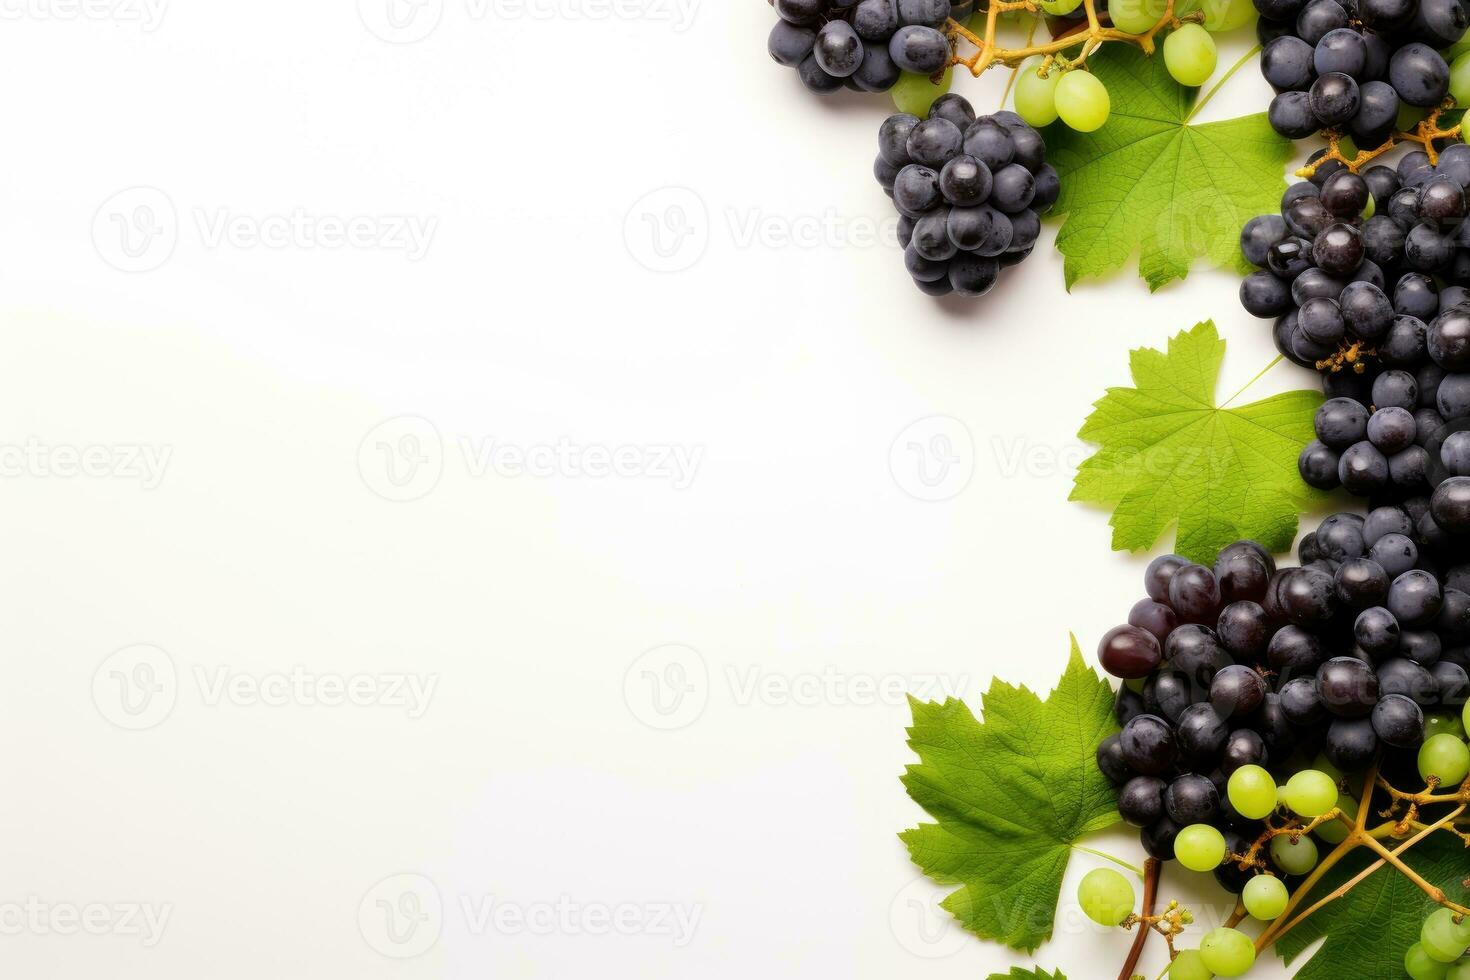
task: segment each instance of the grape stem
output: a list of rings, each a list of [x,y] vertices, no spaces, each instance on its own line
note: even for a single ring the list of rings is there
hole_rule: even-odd
[[[1162,868],[1162,862],[1150,856],[1144,863],[1144,888],[1142,904],[1142,916],[1146,918],[1152,916],[1158,890]],[[1119,975],[1118,980],[1131,980],[1149,936],[1153,930],[1148,928],[1140,928],[1136,935],[1128,956]]]
[[[1358,173],[1365,165],[1402,143],[1409,142],[1419,144],[1427,155],[1431,165],[1437,164],[1438,152],[1434,145],[1435,140],[1459,139],[1462,128],[1459,124],[1447,129],[1439,127],[1439,119],[1442,114],[1456,105],[1452,97],[1437,107],[1410,132],[1393,132],[1384,144],[1369,150],[1359,150],[1353,158],[1349,159],[1342,154],[1341,143],[1344,137],[1340,131],[1325,129],[1322,133],[1329,143],[1327,151],[1319,158],[1296,172],[1297,176],[1311,178],[1324,163],[1331,160],[1341,163],[1351,172]]]
[[[1145,877],[1145,870],[1106,852],[1077,844],[1072,844],[1073,849],[1107,860],[1141,877]]]
[[[974,54],[962,58],[956,51],[951,60],[951,66],[967,68],[976,77],[995,64],[1018,67],[1027,58],[1040,55],[1046,57],[1043,72],[1055,68],[1064,71],[1084,65],[1088,56],[1105,42],[1125,42],[1138,45],[1146,55],[1155,51],[1155,38],[1162,29],[1203,20],[1203,12],[1191,13],[1180,19],[1174,16],[1175,0],[1167,0],[1163,15],[1150,29],[1140,34],[1133,34],[1105,25],[1096,7],[1096,0],[1082,0],[1088,20],[1086,26],[1041,44],[1028,43],[1023,47],[1012,49],[1000,47],[996,40],[999,16],[1003,12],[1021,10],[1039,16],[1041,11],[1035,0],[990,0],[982,36],[951,18],[944,28],[954,44],[963,39],[976,49]],[[1081,50],[1077,58],[1067,59],[1063,53],[1080,46]]]

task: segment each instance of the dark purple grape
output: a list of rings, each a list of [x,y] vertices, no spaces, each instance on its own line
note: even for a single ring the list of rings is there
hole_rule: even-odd
[[[1361,661],[1347,657],[1336,657],[1323,664],[1317,675],[1318,693],[1324,707],[1335,716],[1343,718],[1361,718],[1368,715],[1379,697],[1379,681],[1372,668]]]
[[[1217,815],[1220,795],[1216,787],[1207,777],[1195,774],[1184,774],[1169,783],[1164,795],[1164,807],[1169,819],[1183,826],[1210,822]]]
[[[1133,772],[1144,775],[1159,775],[1169,770],[1175,763],[1178,753],[1178,744],[1173,730],[1165,719],[1151,715],[1140,715],[1129,722],[1122,730],[1119,736],[1122,759]]]
[[[1369,767],[1377,756],[1380,745],[1369,718],[1355,719],[1336,718],[1330,725],[1323,746],[1323,752],[1331,763],[1344,772],[1351,773],[1363,771]]]
[[[1249,663],[1261,661],[1265,655],[1268,644],[1273,634],[1273,628],[1263,607],[1254,601],[1244,600],[1230,603],[1221,612],[1216,629],[1216,633],[1220,642],[1237,661]]]
[[[1198,564],[1186,564],[1175,572],[1170,581],[1168,603],[1183,622],[1210,623],[1216,621],[1221,603],[1221,592],[1219,584],[1210,569]]]
[[[1251,668],[1240,664],[1225,667],[1213,679],[1210,690],[1210,701],[1216,712],[1223,719],[1248,716],[1257,710],[1264,701],[1267,690],[1265,680]]]
[[[1295,677],[1282,685],[1280,692],[1280,704],[1290,723],[1303,727],[1312,727],[1327,716],[1318,695],[1315,677]]]
[[[1164,815],[1155,824],[1141,831],[1140,839],[1146,853],[1157,860],[1165,862],[1174,860],[1174,841],[1182,828]]]
[[[1177,618],[1172,610],[1167,605],[1148,598],[1137,601],[1130,611],[1128,619],[1129,624],[1146,630],[1154,635],[1161,645],[1177,625]]]
[[[1229,728],[1209,703],[1192,704],[1182,713],[1177,725],[1177,746],[1186,761],[1191,764],[1214,763],[1219,757],[1229,733]]]
[[[1115,785],[1121,786],[1133,776],[1123,752],[1121,733],[1108,736],[1099,746],[1096,752],[1096,758],[1100,771]]]
[[[1425,721],[1422,709],[1410,698],[1396,694],[1389,694],[1380,699],[1372,709],[1371,720],[1373,729],[1379,740],[1385,744],[1399,748],[1415,748],[1423,742],[1425,733]]]
[[[1188,563],[1187,559],[1177,555],[1170,554],[1154,558],[1147,567],[1144,578],[1145,590],[1149,597],[1158,602],[1167,603],[1170,583],[1176,571]]]
[[[1254,765],[1265,766],[1269,754],[1260,735],[1251,729],[1242,728],[1234,731],[1228,736],[1222,759],[1222,770],[1228,775],[1245,765]]]
[[[1167,785],[1163,780],[1150,776],[1138,776],[1128,781],[1119,793],[1118,811],[1126,822],[1138,828],[1153,826],[1164,814],[1164,795]]]
[[[1144,679],[1161,664],[1163,658],[1160,644],[1155,634],[1136,626],[1126,625],[1114,628],[1106,633],[1100,642],[1098,650],[1099,660],[1104,669],[1114,676],[1125,679]]]

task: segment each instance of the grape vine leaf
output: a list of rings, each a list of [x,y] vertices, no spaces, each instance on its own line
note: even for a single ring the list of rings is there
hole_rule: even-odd
[[[1008,974],[991,974],[988,980],[1068,980],[1061,972],[1048,973],[1038,968],[1033,971],[1028,971],[1014,966]]]
[[[1177,523],[1175,551],[1194,561],[1210,565],[1221,547],[1240,538],[1256,539],[1274,553],[1289,550],[1297,532],[1298,514],[1322,498],[1300,479],[1296,461],[1304,445],[1314,437],[1313,417],[1323,395],[1307,390],[1290,391],[1238,407],[1216,407],[1215,390],[1226,346],[1210,320],[1172,337],[1165,352],[1143,347],[1130,352],[1130,365],[1135,388],[1109,388],[1085,421],[1078,436],[1101,447],[1079,467],[1069,500],[1112,506],[1113,549],[1135,551],[1151,548],[1171,523]]]
[[[1384,866],[1364,880],[1344,896],[1315,913],[1279,939],[1274,948],[1289,966],[1322,937],[1327,941],[1294,974],[1295,980],[1337,980],[1344,977],[1402,977],[1404,954],[1419,938],[1424,919],[1435,906],[1419,888],[1395,868]],[[1464,902],[1467,861],[1463,844],[1440,833],[1420,843],[1403,858],[1410,867],[1459,902]],[[1326,875],[1313,893],[1317,899],[1347,882],[1375,858],[1369,853],[1352,854]]]
[[[1074,637],[1069,664],[1055,691],[1044,702],[1032,691],[995,680],[983,698],[983,724],[962,701],[947,699],[943,704],[909,699],[914,716],[908,742],[921,761],[908,767],[902,780],[910,796],[936,820],[900,834],[914,862],[939,883],[961,885],[941,903],[971,932],[1020,950],[1033,950],[1052,933],[1061,884],[1073,843],[1081,837],[1117,823],[1116,793],[1095,765],[1095,747],[1117,728],[1112,711],[1114,696],[1109,684],[1084,663]]]
[[[1119,270],[1137,251],[1140,271],[1151,291],[1188,274],[1192,262],[1202,255],[1221,267],[1246,271],[1238,242],[1239,229],[1253,216],[1276,212],[1286,187],[1285,166],[1294,153],[1291,142],[1273,131],[1263,113],[1203,124],[1191,123],[1198,93],[1171,80],[1162,56],[1147,57],[1132,45],[1117,44],[1093,55],[1088,66],[1110,91],[1112,110],[1108,123],[1093,133],[1079,133],[1058,122],[1045,134],[1050,158],[1060,177],[1061,193],[1052,213],[1067,216],[1055,242],[1063,255],[1066,288],[1085,277],[1102,277]]]

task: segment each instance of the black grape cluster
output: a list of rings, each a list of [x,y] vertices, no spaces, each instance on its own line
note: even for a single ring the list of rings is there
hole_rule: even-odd
[[[1301,453],[1300,472],[1306,483],[1324,490],[1340,487],[1381,502],[1431,497],[1437,533],[1470,533],[1470,435],[1456,432],[1470,423],[1470,239],[1465,187],[1470,185],[1470,146],[1455,143],[1444,150],[1433,168],[1422,151],[1406,155],[1396,170],[1377,165],[1360,176],[1339,168],[1288,188],[1280,214],[1254,217],[1241,233],[1242,251],[1251,262],[1266,267],[1247,276],[1240,289],[1242,304],[1256,316],[1275,317],[1275,345],[1288,359],[1324,371],[1323,387],[1329,398],[1316,417],[1316,439]],[[1371,199],[1374,214],[1365,221],[1357,219]]]
[[[1264,43],[1260,61],[1263,75],[1278,93],[1269,106],[1268,119],[1278,134],[1298,140],[1325,128],[1351,133],[1360,147],[1369,148],[1385,143],[1396,126],[1401,106],[1432,108],[1444,99],[1450,88],[1450,67],[1437,50],[1457,43],[1470,25],[1470,17],[1458,0],[1290,0],[1254,0],[1262,16],[1257,28]]]
[[[1385,505],[1364,516],[1344,512],[1328,518],[1299,544],[1300,567],[1278,569],[1271,555],[1256,542],[1242,541],[1225,547],[1211,569],[1171,554],[1152,561],[1145,575],[1146,596],[1131,609],[1127,624],[1108,631],[1098,647],[1101,666],[1126,682],[1117,694],[1116,713],[1123,730],[1098,748],[1098,766],[1121,791],[1119,808],[1126,821],[1140,828],[1145,849],[1160,860],[1173,857],[1173,840],[1182,827],[1205,823],[1221,828],[1234,852],[1240,838],[1252,839],[1262,826],[1235,811],[1225,787],[1232,773],[1246,765],[1263,767],[1281,783],[1303,770],[1361,773],[1377,761],[1386,773],[1415,770],[1417,751],[1428,734],[1456,730],[1470,684],[1470,547],[1443,547],[1417,537],[1412,509]],[[1245,880],[1232,861],[1216,871],[1221,883],[1238,893]]]
[[[1056,170],[1045,162],[1045,145],[1039,133],[1011,111],[976,118],[972,105],[962,96],[947,93],[934,102],[927,119],[904,113],[893,114],[881,125],[874,174],[901,214],[898,231],[907,270],[919,289],[929,295],[982,295],[995,285],[1001,267],[1018,264],[1029,255],[1040,233],[1040,217],[1055,204],[1061,187]]]
[[[950,43],[942,29],[950,17],[963,22],[973,14],[974,0],[951,4],[950,0],[771,0],[779,19],[768,37],[768,52],[778,64],[796,69],[803,84],[811,91],[826,96],[844,87],[863,92],[886,92],[896,84],[903,70],[929,76],[943,70],[951,57]]]

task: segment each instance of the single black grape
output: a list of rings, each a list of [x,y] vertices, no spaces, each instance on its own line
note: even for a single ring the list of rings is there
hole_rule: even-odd
[[[1167,771],[1173,766],[1179,750],[1173,729],[1165,719],[1150,715],[1142,715],[1132,719],[1119,733],[1120,757],[1132,771],[1144,775],[1159,775]]]
[[[1404,45],[1395,52],[1390,60],[1388,79],[1403,101],[1415,106],[1427,107],[1434,106],[1441,102],[1448,91],[1449,79],[1449,68],[1443,58],[1432,48],[1422,43],[1414,42]]]
[[[1120,791],[1118,806],[1119,813],[1127,823],[1140,828],[1147,827],[1157,822],[1164,814],[1164,795],[1168,784],[1154,776],[1138,776],[1129,780]]]
[[[1256,216],[1247,222],[1241,232],[1240,241],[1242,252],[1248,261],[1259,267],[1266,265],[1267,255],[1273,245],[1284,240],[1290,233],[1284,218],[1277,214]]]
[[[1371,720],[1374,731],[1380,741],[1388,745],[1400,748],[1416,747],[1423,742],[1425,733],[1425,721],[1422,709],[1412,700],[1402,695],[1390,694],[1383,697],[1372,709]]]
[[[1210,822],[1218,812],[1220,793],[1208,777],[1196,774],[1186,774],[1178,777],[1169,784],[1164,794],[1165,811],[1170,820],[1183,826]]]

